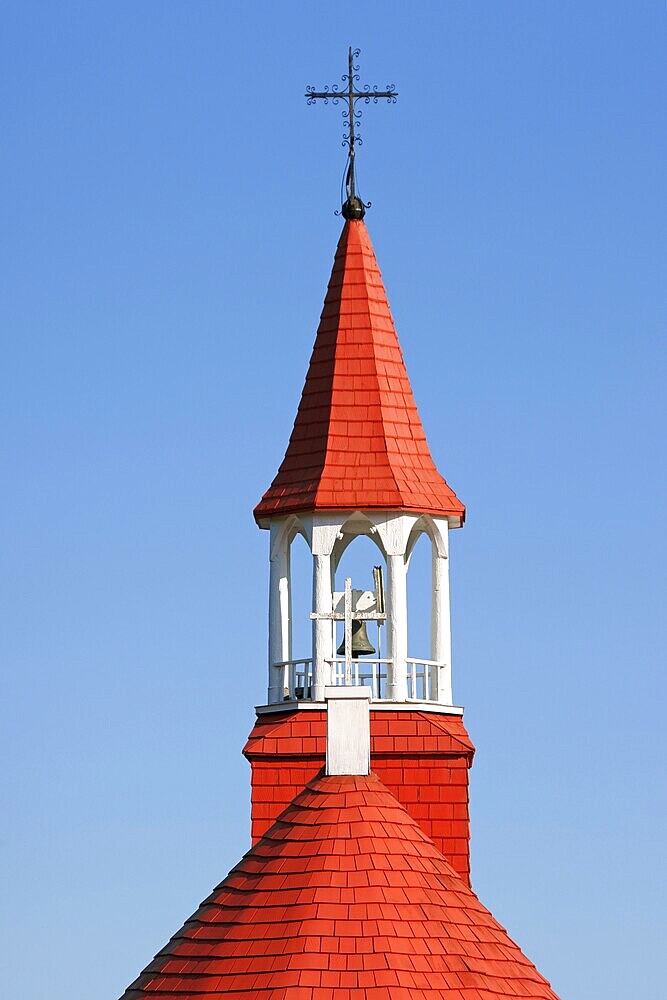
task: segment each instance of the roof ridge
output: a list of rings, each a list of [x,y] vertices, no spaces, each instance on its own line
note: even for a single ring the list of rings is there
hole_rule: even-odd
[[[431,713],[424,711],[418,713],[425,718],[438,728],[453,741],[457,743],[470,754],[474,756],[475,749],[470,740],[466,741],[459,736],[451,732],[451,731],[438,716],[436,713]]]
[[[376,271],[380,279],[381,287],[383,287],[381,274],[369,240],[359,239],[359,253],[365,265],[361,268],[366,295],[364,302],[364,312],[367,318],[369,330],[374,331],[373,316],[371,310],[369,297],[373,287],[369,282],[369,273]],[[377,342],[375,336],[370,336],[370,342],[374,363],[373,369],[365,375],[366,380],[373,383],[372,387],[380,396],[381,392],[378,370]],[[382,452],[387,461],[387,470],[393,483],[393,487],[398,494],[400,490],[399,483],[389,460],[389,452],[387,447],[386,434],[382,440],[383,447]],[[348,233],[342,270],[343,274],[343,283],[348,268],[349,258],[348,254],[351,228],[348,223],[343,231]],[[336,374],[336,362],[339,356],[339,343],[337,339],[334,360],[334,381]],[[322,481],[320,480],[316,493],[316,502],[322,491]],[[385,427],[384,410],[380,408],[379,419]],[[330,423],[327,438],[327,454],[331,442]],[[368,237],[365,225],[357,230]],[[389,304],[387,299],[387,308]]]
[[[387,440],[387,425],[385,408],[381,407],[379,416],[384,430],[383,441],[383,452],[386,457],[395,490],[400,493],[400,486],[394,470],[391,464]],[[381,272],[368,235],[366,227],[364,227],[363,233],[366,237],[367,246],[363,246],[362,253],[368,256],[378,275],[380,282],[380,287],[384,290],[384,285]],[[371,341],[375,363],[373,374],[376,384],[378,394],[381,394],[380,382],[378,368],[379,359],[377,349],[378,343],[375,337]],[[392,325],[395,332],[395,327],[388,298],[385,291],[384,296]],[[364,281],[368,291],[369,289],[369,272],[364,268]],[[373,321],[369,300],[368,305],[369,322],[372,329]],[[400,346],[397,335],[396,340],[400,352]]]

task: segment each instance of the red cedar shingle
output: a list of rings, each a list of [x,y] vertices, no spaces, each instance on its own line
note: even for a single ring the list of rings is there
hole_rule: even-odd
[[[334,1000],[447,1000],[558,999],[545,980],[376,776],[319,777],[311,781],[124,994],[123,1000],[231,1000],[299,1000],[304,996]]]
[[[421,712],[379,711],[371,710],[371,747],[375,770],[382,781],[420,825],[464,881],[469,884],[469,843],[467,770],[471,763],[474,749],[460,717]],[[325,760],[325,711],[288,712],[259,716],[244,751],[252,766],[252,795],[251,828],[253,843],[260,839],[287,805],[320,770]],[[392,735],[394,726],[407,724],[418,729],[415,735],[399,737]],[[301,739],[303,750],[300,754],[287,753],[284,748],[287,740]],[[438,790],[438,801],[422,802],[422,790],[426,787]],[[398,738],[409,744],[409,750],[397,751],[395,744]],[[379,822],[383,819],[378,815],[371,818]]]
[[[429,451],[412,392],[374,252],[363,220],[347,221],[340,238],[313,352],[292,435],[278,474],[254,511],[257,521],[276,514],[323,509],[379,509],[410,510],[450,517],[454,524],[463,522],[466,510],[436,468]]]

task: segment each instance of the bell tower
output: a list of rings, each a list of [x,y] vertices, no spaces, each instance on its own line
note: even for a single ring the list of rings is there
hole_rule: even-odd
[[[354,180],[355,101],[394,96],[394,92],[358,91],[351,50],[346,93],[307,91],[308,100],[346,98],[349,153],[344,222],[294,428],[281,466],[254,512],[259,526],[270,533],[268,691],[244,750],[252,770],[252,847],[127,989],[122,1000],[172,1000],[198,997],[267,1000],[348,1000],[409,997],[559,1000],[549,985],[469,888],[468,772],[474,752],[452,694],[449,594],[449,532],[463,524],[464,507],[432,461],[410,385]],[[426,535],[431,549],[430,616],[420,618],[429,637],[411,634],[407,612],[407,584],[414,547]],[[290,557],[301,536],[307,547],[311,601],[302,609],[302,567]],[[350,545],[364,558],[345,575]]]
[[[449,533],[463,524],[465,508],[434,465],[415,403],[373,248],[363,219],[351,217],[344,222],[294,428],[277,476],[255,509],[257,524],[269,532],[269,633],[267,697],[244,751],[252,765],[252,835],[256,840],[307,781],[320,771],[325,761],[325,688],[365,685],[371,693],[370,720],[372,767],[465,879],[469,876],[467,772],[474,752],[452,693],[449,585]],[[425,534],[431,544],[430,659],[414,656],[416,638],[408,630],[407,582],[413,546]],[[309,614],[310,642],[297,649],[293,643],[291,548],[298,534],[307,542],[312,568],[312,602]],[[348,546],[361,536],[370,539],[377,551],[373,590],[360,590],[355,579],[335,586],[336,570]],[[360,624],[365,625],[372,653],[359,650]]]
[[[371,687],[373,699],[400,704],[419,703],[453,710],[449,594],[449,518],[400,509],[379,509],[363,503],[363,491],[357,491],[358,508],[304,511],[287,515],[261,515],[263,501],[256,510],[260,525],[270,530],[268,707],[303,700],[322,703],[324,687],[339,683],[363,683]],[[430,660],[411,656],[407,609],[407,576],[412,549],[421,534],[427,535],[431,545],[432,579],[430,619]],[[291,546],[298,534],[304,537],[312,558],[312,643],[308,650],[292,649],[292,600]],[[374,591],[354,590],[351,579],[343,592],[334,590],[335,573],[345,549],[360,535],[373,540],[383,564],[374,567]],[[377,650],[367,633],[370,623],[378,623]],[[380,657],[380,630],[386,627],[386,654]],[[361,448],[378,442],[361,442]]]
[[[244,750],[252,768],[252,834],[254,842],[325,763],[326,691],[338,687],[370,689],[371,766],[465,880],[469,878],[468,773],[474,752],[452,692],[449,580],[449,531],[462,526],[466,509],[433,463],[412,391],[375,255],[364,221],[366,206],[356,192],[355,147],[360,142],[358,102],[396,101],[396,89],[359,88],[358,51],[349,50],[344,92],[338,85],[319,91],[307,87],[307,102],[342,103],[348,159],[342,229],[297,415],[285,455],[275,478],[253,512],[259,526],[269,531],[269,625],[267,697]],[[413,547],[423,534],[431,546],[430,637],[409,635],[407,606],[407,580]],[[291,546],[300,534],[310,553],[312,589],[308,631],[294,628]],[[351,577],[336,584],[336,572],[349,545],[364,536],[376,547],[372,590],[362,590]],[[311,638],[296,649],[292,638],[297,632]],[[417,647],[430,650],[428,659],[414,655]]]

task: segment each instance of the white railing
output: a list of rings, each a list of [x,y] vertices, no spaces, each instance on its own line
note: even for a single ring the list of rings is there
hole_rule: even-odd
[[[412,700],[429,701],[438,701],[438,679],[439,669],[444,665],[439,662],[413,658],[407,658],[407,682],[408,698]]]
[[[273,664],[274,670],[279,671],[278,689],[283,691],[283,700],[289,701],[310,699],[312,682],[312,657],[294,660],[277,662]]]
[[[346,678],[346,660],[340,656],[326,661],[331,667],[331,685],[336,686],[370,686],[374,699],[383,700],[387,698],[388,670],[393,661],[387,658],[381,659],[360,658],[352,660],[350,676]],[[285,701],[310,700],[313,678],[312,658],[299,659],[274,663],[273,668],[279,672],[276,685]],[[445,665],[436,661],[407,657],[407,698],[416,701],[437,702],[439,694],[438,678],[440,670]]]
[[[361,659],[353,659],[351,663],[351,676],[346,679],[346,658],[336,658],[327,660],[331,667],[331,683],[335,686],[343,686],[347,685],[358,686],[366,685],[371,688],[373,699],[386,699],[387,675],[387,668],[392,663],[392,659],[370,659],[365,657]]]

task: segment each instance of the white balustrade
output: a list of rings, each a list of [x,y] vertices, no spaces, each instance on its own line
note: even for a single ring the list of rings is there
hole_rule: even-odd
[[[274,663],[273,668],[277,675],[274,686],[282,692],[284,701],[310,700],[312,696],[313,674],[313,661],[311,657]],[[443,664],[437,661],[407,657],[407,698],[412,701],[438,702],[438,677]],[[374,659],[364,657],[353,660],[351,682],[353,686],[370,686],[374,700],[387,700],[387,683],[392,663],[392,658]],[[346,661],[342,656],[325,660],[330,667],[331,686],[346,686]]]
[[[353,687],[363,685],[370,686],[373,698],[379,700],[386,700],[386,691],[388,667],[392,664],[392,659],[373,659],[365,657],[352,660],[352,674],[351,683]],[[332,686],[346,686],[346,663],[345,658],[335,658],[328,661],[331,666]]]
[[[409,700],[430,701],[438,701],[438,673],[443,664],[436,661],[407,657],[407,678],[408,696]]]
[[[273,664],[273,668],[279,676],[276,685],[283,693],[283,700],[290,701],[306,699],[310,699],[312,684],[312,657],[294,660],[280,661]]]

